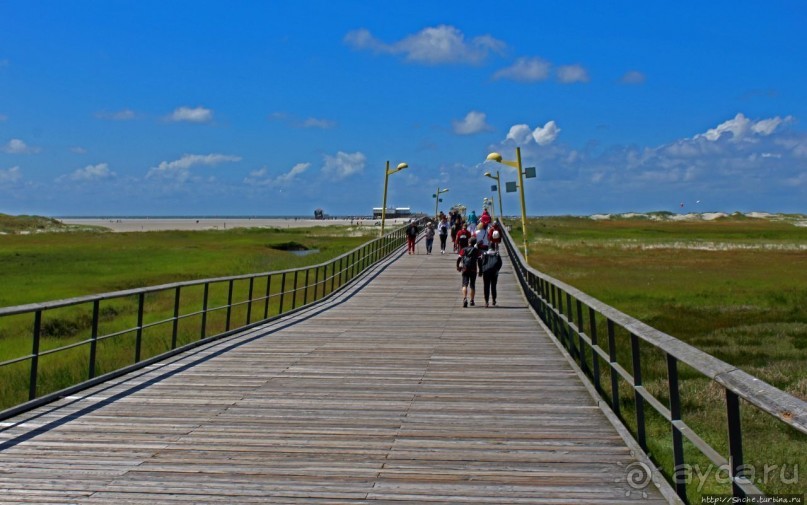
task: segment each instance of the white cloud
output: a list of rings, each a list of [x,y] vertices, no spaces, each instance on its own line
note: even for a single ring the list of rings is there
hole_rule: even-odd
[[[251,171],[248,176],[244,179],[244,182],[251,185],[264,186],[282,186],[291,183],[298,176],[306,171],[310,167],[310,163],[298,163],[287,172],[274,177],[270,176],[268,168],[264,167],[260,169]]]
[[[753,124],[751,128],[753,132],[763,136],[767,136],[772,134],[779,126],[785,122],[789,122],[792,118],[789,116],[784,119],[777,117],[761,120]]]
[[[18,166],[15,166],[8,169],[0,169],[0,184],[8,183],[12,183],[17,181],[21,179],[22,175],[20,170]]]
[[[738,113],[734,118],[726,121],[702,134],[696,135],[695,138],[704,138],[712,142],[717,141],[723,137],[725,133],[731,133],[729,141],[733,142],[746,141],[754,141],[754,135],[765,137],[770,135],[781,125],[789,122],[793,120],[792,116],[788,116],[783,119],[778,116],[754,122],[741,113]]]
[[[561,130],[556,124],[555,121],[549,121],[542,127],[538,127],[533,131],[532,136],[536,143],[542,146],[550,144],[555,141]]]
[[[176,122],[185,122],[204,123],[212,121],[213,117],[213,111],[209,109],[200,106],[195,108],[185,107],[180,107],[174,110],[172,114],[167,118],[171,121]]]
[[[240,161],[241,157],[232,155],[214,154],[201,155],[187,154],[177,160],[171,161],[163,161],[158,166],[150,168],[147,173],[146,178],[156,177],[174,179],[180,182],[186,181],[190,176],[190,169],[195,166],[214,166],[223,163]]]
[[[125,109],[115,112],[102,111],[97,113],[96,116],[98,119],[118,121],[125,121],[132,120],[136,118],[136,113],[130,109]]]
[[[275,112],[269,115],[269,120],[283,122],[295,128],[309,128],[330,129],[336,127],[336,122],[332,120],[321,118],[310,117],[306,119],[302,120],[287,113],[283,112]]]
[[[343,39],[346,44],[358,50],[367,50],[380,54],[402,54],[407,61],[433,65],[447,63],[461,63],[476,64],[484,60],[491,52],[501,53],[506,46],[504,42],[498,40],[488,35],[479,36],[467,41],[464,34],[455,27],[447,25],[441,25],[426,28],[397,42],[388,44],[374,37],[368,29],[360,29],[349,32]]]
[[[624,84],[642,84],[646,81],[646,76],[641,72],[634,70],[632,70],[625,73],[620,80]]]
[[[89,165],[83,168],[75,170],[74,172],[66,176],[60,178],[57,180],[62,180],[65,178],[74,181],[88,181],[105,179],[114,177],[116,174],[110,170],[107,163],[100,163],[95,165]]]
[[[29,146],[23,141],[19,139],[11,139],[7,144],[0,149],[5,152],[11,154],[28,154],[35,153],[39,151],[39,149],[34,147]]]
[[[70,148],[70,152],[81,155],[88,153],[86,149],[80,146],[74,146]]]
[[[586,69],[578,64],[573,65],[559,66],[557,72],[558,80],[563,83],[587,82],[590,80]]]
[[[302,122],[300,126],[303,128],[312,128],[329,129],[335,127],[335,122],[327,119],[313,118],[308,118]]]
[[[533,82],[546,80],[549,76],[550,72],[551,64],[543,59],[536,57],[526,58],[528,57],[522,57],[509,67],[500,70],[495,73],[493,79],[508,79],[520,82]]]
[[[556,140],[561,130],[554,120],[549,120],[543,127],[539,126],[533,130],[526,124],[512,125],[504,141],[510,140],[519,145],[525,145],[534,142],[541,146],[549,145]]]
[[[527,124],[518,124],[511,127],[506,137],[506,140],[513,140],[517,144],[524,144],[530,141],[532,137],[532,132],[530,128]]]
[[[324,155],[324,163],[321,170],[323,173],[334,179],[343,179],[356,174],[361,173],[364,169],[366,161],[366,157],[362,152],[351,153],[347,153],[340,151],[334,156]]]
[[[702,136],[711,141],[716,141],[724,134],[728,132],[732,134],[731,141],[738,141],[745,137],[749,130],[751,121],[741,113],[738,113],[733,119],[723,122],[715,128],[708,130]]]
[[[304,172],[310,167],[310,163],[298,163],[288,172],[278,177],[278,181],[282,183],[286,183],[290,182],[298,175]]]
[[[486,114],[478,111],[471,111],[461,120],[456,120],[452,121],[454,134],[463,135],[468,135],[491,129],[491,128],[486,122]]]

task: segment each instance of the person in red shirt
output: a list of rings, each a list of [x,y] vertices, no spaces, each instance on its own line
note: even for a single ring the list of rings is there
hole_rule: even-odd
[[[480,218],[480,223],[485,224],[489,224],[492,220],[490,215],[487,209],[485,208],[482,213],[481,217]]]
[[[417,224],[413,219],[405,231],[407,239],[407,246],[408,254],[415,254],[415,247],[416,239],[418,235],[419,231]]]
[[[467,223],[463,223],[460,230],[457,232],[456,241],[456,250],[459,251],[468,246],[469,240],[472,235],[468,228]]]

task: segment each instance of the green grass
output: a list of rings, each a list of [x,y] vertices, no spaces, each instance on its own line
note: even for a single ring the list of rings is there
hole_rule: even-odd
[[[530,263],[533,267],[563,281],[613,307],[741,369],[801,399],[807,401],[807,249],[807,228],[788,222],[734,216],[713,221],[655,221],[643,218],[596,221],[588,218],[560,217],[531,220],[528,227]],[[780,469],[770,474],[778,477],[784,464],[791,474],[795,468],[807,469],[807,437],[762,414],[750,405],[742,405],[745,458],[761,475],[765,466],[778,465]],[[680,370],[684,420],[721,453],[727,455],[725,397],[722,388],[682,365]],[[668,402],[666,362],[662,354],[643,345],[642,352],[644,386],[664,403]],[[672,444],[667,423],[659,416],[648,415],[648,431],[651,454],[663,467],[672,468]],[[805,492],[804,476],[795,485],[775,476],[759,484],[767,492]],[[633,393],[626,384],[620,384],[620,403],[625,422],[635,432]],[[727,493],[731,490],[712,477],[699,492],[696,478],[690,486],[690,499],[697,503],[701,492]],[[618,362],[630,371],[629,336],[624,332],[617,337]],[[706,469],[707,463],[692,446],[687,451],[687,462]],[[610,395],[610,381],[606,375],[602,378],[606,395]],[[521,243],[520,227],[513,226],[514,241]]]
[[[359,229],[335,226],[292,229],[237,229],[218,231],[174,231],[119,233],[99,232],[41,233],[27,235],[4,235],[0,244],[0,306],[10,306],[180,281],[281,270],[319,263],[348,251],[375,237],[376,231],[370,228]],[[292,242],[320,252],[301,257],[282,249]]]
[[[113,233],[109,232],[62,229],[57,232],[17,233],[38,225],[26,217],[16,233],[4,235],[0,244],[0,306],[5,307],[193,280],[280,271],[323,263],[374,239],[378,231],[371,228],[319,227],[292,229],[234,229],[223,231]],[[288,294],[280,296],[282,277],[273,275],[270,286],[273,297],[268,301],[258,299],[267,292],[267,276],[256,278],[252,284],[253,296],[249,296],[250,280],[233,281],[232,302],[244,302],[230,310],[228,327],[226,309],[215,309],[228,304],[229,282],[211,283],[209,287],[208,312],[203,328],[200,315],[192,315],[203,308],[204,286],[182,288],[177,344],[181,345],[276,314],[314,299],[313,289],[304,290],[305,272],[295,280],[293,273],[287,276],[284,289]],[[45,311],[42,318],[40,352],[77,344],[75,348],[40,358],[37,379],[37,396],[59,390],[89,378],[90,346],[86,341],[92,337],[93,306],[85,304]],[[99,336],[125,332],[98,342],[95,376],[135,363],[136,331],[126,331],[137,327],[137,295],[103,300],[99,306]],[[174,289],[144,295],[144,326],[157,325],[142,331],[141,361],[172,349]],[[32,352],[33,313],[0,318],[0,362],[24,357]],[[28,400],[30,360],[0,367],[0,410]],[[342,284],[342,277],[332,283],[317,286],[319,297]],[[304,249],[316,251],[304,257],[290,252]],[[325,272],[309,270],[310,282]]]

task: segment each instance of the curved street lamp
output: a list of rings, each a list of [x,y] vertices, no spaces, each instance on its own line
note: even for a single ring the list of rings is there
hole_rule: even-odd
[[[434,197],[436,201],[435,204],[435,219],[437,219],[438,213],[438,207],[439,203],[441,200],[439,195],[443,193],[447,192],[450,190],[447,188],[441,189],[440,190],[439,185],[435,194],[433,194],[433,199]]]
[[[489,205],[490,206],[491,214],[492,219],[495,219],[496,214],[495,213],[495,209],[494,202],[493,198],[483,197],[483,209],[487,209]]]
[[[503,220],[504,213],[503,211],[501,195],[501,184],[499,171],[497,170],[494,177],[491,172],[485,172],[484,175],[485,176],[495,180],[497,183],[496,185],[498,193],[499,207],[499,216],[500,220]]]
[[[524,255],[526,260],[528,256],[527,237],[526,220],[525,197],[524,193],[523,174],[520,148],[517,146],[516,151],[517,158],[515,161],[503,160],[501,154],[495,152],[491,153],[487,156],[486,161],[493,161],[513,167],[517,169],[519,181],[518,186],[520,189],[521,211],[522,230],[524,245]]]
[[[408,167],[407,163],[399,163],[395,169],[390,170],[390,163],[388,160],[386,163],[384,188],[382,208],[382,214],[380,236],[384,235],[385,222],[386,208],[387,197],[388,183],[389,176]]]

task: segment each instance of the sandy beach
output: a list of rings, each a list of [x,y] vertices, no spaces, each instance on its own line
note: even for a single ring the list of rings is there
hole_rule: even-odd
[[[222,217],[220,218],[76,218],[69,218],[59,219],[65,224],[72,225],[105,227],[115,232],[157,231],[172,230],[198,231],[205,230],[221,230],[235,228],[294,228],[320,226],[349,226],[358,224],[362,226],[375,226],[376,220],[368,219],[363,220],[339,219],[320,220],[300,218],[230,218]],[[407,219],[391,219],[386,221],[385,227],[401,225],[405,223]]]

